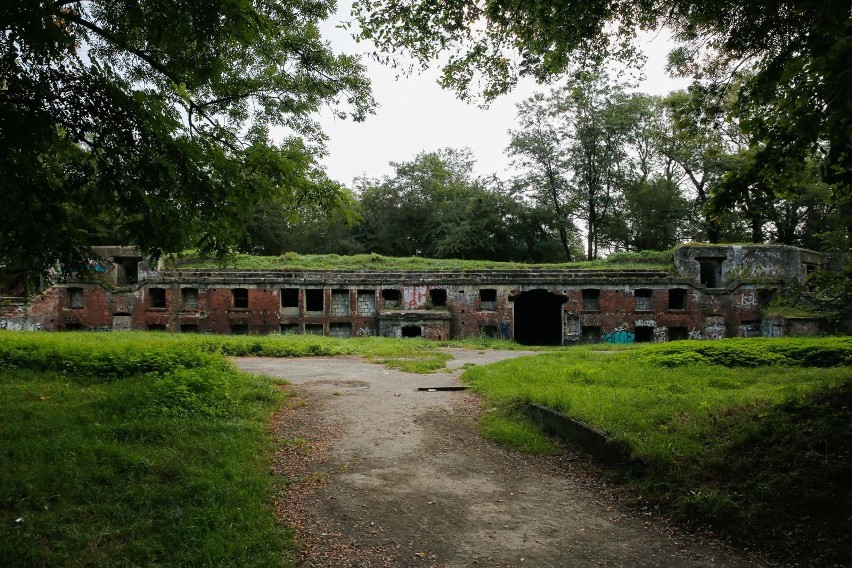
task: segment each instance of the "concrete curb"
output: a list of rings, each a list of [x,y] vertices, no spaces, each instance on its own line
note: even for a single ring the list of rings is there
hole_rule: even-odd
[[[640,472],[646,469],[647,463],[633,455],[626,443],[614,441],[604,433],[584,423],[552,409],[544,406],[532,403],[525,404],[527,414],[538,424],[564,441],[582,448],[601,462],[612,465],[625,466],[634,472]]]

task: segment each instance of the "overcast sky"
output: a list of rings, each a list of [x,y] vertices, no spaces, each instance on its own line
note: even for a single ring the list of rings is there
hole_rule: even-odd
[[[549,89],[531,81],[523,82],[511,93],[493,102],[487,110],[459,101],[452,92],[441,89],[436,82],[437,70],[431,69],[421,75],[397,79],[395,70],[363,57],[378,106],[375,113],[361,123],[338,119],[330,112],[323,112],[320,122],[330,139],[327,144],[328,156],[323,160],[329,176],[349,187],[357,176],[379,177],[393,173],[389,163],[407,161],[422,151],[432,151],[447,147],[471,149],[477,161],[477,173],[481,175],[497,174],[503,178],[508,166],[505,150],[509,143],[508,130],[514,126],[516,104],[538,90]],[[666,54],[670,47],[667,36],[660,34],[643,41],[648,62],[644,71],[646,79],[639,89],[650,94],[664,94],[674,89],[685,88],[687,81],[670,79],[663,70]],[[349,32],[334,27],[343,19],[348,19],[348,3],[343,0],[337,15],[323,25],[323,33],[335,51],[351,54],[366,54],[373,46],[354,42]]]

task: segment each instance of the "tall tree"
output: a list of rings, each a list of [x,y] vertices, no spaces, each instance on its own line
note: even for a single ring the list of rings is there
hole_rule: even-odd
[[[554,91],[548,98],[538,93],[518,106],[518,130],[511,131],[512,141],[508,150],[523,171],[518,181],[554,211],[554,220],[567,255],[569,235],[574,232],[573,219],[581,221],[586,231],[586,259],[598,258],[603,228],[614,213],[614,206],[627,181],[627,146],[632,132],[638,122],[636,106],[620,85],[613,83],[605,74],[580,72],[573,76],[565,87]]]
[[[147,251],[172,250],[193,244],[209,251],[224,251],[241,236],[254,204],[275,199],[292,205],[307,200],[335,203],[339,189],[329,185],[316,164],[315,152],[298,138],[299,133],[322,140],[311,114],[322,104],[346,101],[339,110],[361,120],[373,105],[368,83],[356,58],[334,55],[320,37],[317,24],[334,9],[334,0],[125,0],[19,0],[0,3],[0,178],[8,220],[0,231],[0,265],[15,265],[42,272],[59,261],[80,264],[88,257],[100,222],[109,223],[108,232]],[[282,127],[292,135],[277,145],[271,141],[270,128]]]
[[[519,76],[528,75],[544,82],[610,57],[626,60],[636,59],[636,32],[668,26],[682,46],[671,55],[672,68],[695,78],[697,87],[714,96],[744,71],[748,78],[741,83],[738,103],[752,118],[744,128],[756,148],[751,177],[766,177],[807,160],[815,150],[820,152],[823,180],[830,185],[833,205],[838,211],[846,250],[852,247],[852,100],[849,62],[852,58],[852,13],[848,0],[772,0],[768,2],[737,2],[729,0],[676,0],[668,2],[597,0],[564,0],[519,2],[512,0],[389,0],[382,2],[355,0],[355,13],[364,37],[372,40],[384,52],[413,56],[422,66],[443,59],[442,84],[469,98],[480,95],[488,101],[512,88]]]
[[[554,92],[549,97],[542,93],[537,93],[517,105],[517,117],[518,129],[509,131],[511,139],[507,152],[514,159],[513,164],[522,170],[515,183],[527,191],[542,211],[551,211],[549,223],[558,232],[565,259],[568,263],[573,260],[571,243],[577,232],[573,219],[574,207],[568,185],[568,146],[565,134],[560,125],[560,114],[557,110],[558,95]]]

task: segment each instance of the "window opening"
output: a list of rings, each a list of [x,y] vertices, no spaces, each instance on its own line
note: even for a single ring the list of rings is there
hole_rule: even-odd
[[[599,302],[600,290],[596,289],[582,289],[582,297],[583,311],[599,311]]]
[[[306,311],[313,312],[324,312],[324,289],[306,289],[305,292]]]
[[[149,308],[160,309],[166,307],[166,290],[163,288],[149,288]]]
[[[684,340],[688,339],[688,331],[687,327],[675,326],[677,327],[668,327],[668,339],[671,341]]]
[[[230,327],[232,334],[237,335],[249,335],[249,324],[232,324]]]
[[[194,288],[182,288],[182,304],[184,308],[189,309],[194,309],[198,308],[198,289]]]
[[[668,291],[668,308],[672,310],[681,310],[686,309],[686,303],[687,289],[675,288]]]
[[[654,338],[654,328],[649,326],[636,326],[634,332],[634,340],[636,343],[647,342],[652,342]]]
[[[381,293],[383,306],[387,308],[396,308],[400,307],[401,303],[401,293],[399,289],[382,289]]]
[[[484,311],[492,311],[496,310],[497,293],[496,289],[480,289],[479,293],[480,297],[480,309]]]
[[[638,289],[634,291],[635,303],[635,311],[652,311],[652,290],[648,289]]]
[[[180,328],[181,333],[198,333],[199,329],[198,325],[196,324],[182,324],[181,323]]]
[[[68,300],[68,304],[69,308],[76,309],[82,309],[84,306],[84,292],[82,288],[67,288]]]
[[[298,309],[299,305],[299,288],[285,288],[281,290],[281,308],[294,308]]]
[[[233,304],[233,308],[249,308],[249,298],[248,289],[244,288],[232,288]]]
[[[406,338],[411,337],[422,337],[422,330],[421,326],[411,325],[402,326],[401,331],[402,337]]]
[[[430,289],[429,293],[431,304],[435,307],[439,307],[447,305],[447,293],[446,289]]]
[[[726,259],[719,257],[700,257],[695,259],[699,262],[700,270],[700,281],[702,285],[711,288],[716,288],[721,286],[721,276],[722,262]]]

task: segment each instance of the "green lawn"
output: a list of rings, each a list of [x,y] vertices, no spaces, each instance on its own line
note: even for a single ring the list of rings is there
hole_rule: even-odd
[[[648,464],[647,471],[634,480],[644,500],[691,521],[707,522],[733,535],[785,550],[792,541],[796,552],[810,558],[851,559],[852,479],[852,342],[851,338],[726,340],[717,342],[677,342],[611,351],[602,346],[574,348],[469,369],[462,378],[484,396],[489,410],[483,423],[484,433],[505,443],[540,452],[551,450],[546,443],[530,438],[530,424],[523,412],[523,403],[537,403],[565,413],[606,433]]]
[[[277,523],[271,506],[274,489],[270,469],[271,442],[264,433],[269,417],[285,397],[272,381],[236,372],[221,355],[203,353],[194,348],[147,335],[132,338],[106,334],[0,334],[0,566],[292,566],[293,537]]]

